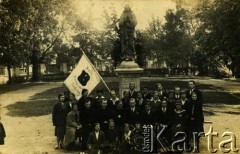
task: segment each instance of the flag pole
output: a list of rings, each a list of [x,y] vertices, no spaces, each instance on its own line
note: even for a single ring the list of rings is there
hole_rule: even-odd
[[[111,91],[101,76],[94,66],[88,58],[84,51],[82,51],[83,54],[91,65],[97,73],[97,74],[102,81],[105,86],[108,90],[110,93]]]

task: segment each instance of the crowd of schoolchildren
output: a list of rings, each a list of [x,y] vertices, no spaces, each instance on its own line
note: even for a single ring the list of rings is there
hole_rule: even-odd
[[[203,132],[203,124],[204,120],[202,108],[202,94],[195,86],[195,81],[188,81],[189,89],[184,90],[177,86],[172,90],[165,90],[159,82],[150,94],[148,87],[143,87],[142,91],[135,91],[135,85],[131,83],[129,85],[129,90],[124,91],[122,99],[118,97],[115,91],[111,91],[109,98],[104,97],[102,91],[98,91],[96,97],[89,97],[87,88],[82,90],[82,97],[78,100],[76,100],[74,94],[69,92],[60,93],[58,97],[59,102],[54,105],[52,116],[53,124],[55,127],[55,135],[57,138],[57,144],[55,149],[62,149],[71,150],[77,147],[82,151],[87,151],[90,153],[94,151],[106,151],[102,153],[133,153],[142,152],[142,141],[139,142],[135,139],[141,139],[143,136],[143,125],[152,125],[160,131],[163,126],[165,128],[161,137],[164,141],[165,145],[171,147],[172,143],[180,137],[175,135],[178,132],[186,132],[187,136],[186,144],[188,149],[189,148],[195,149],[194,152],[199,152],[199,141],[194,142],[193,132]],[[183,149],[182,145],[176,145],[173,150]],[[158,144],[154,149],[158,151]]]

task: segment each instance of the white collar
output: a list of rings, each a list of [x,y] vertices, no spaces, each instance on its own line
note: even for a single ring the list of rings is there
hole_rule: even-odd
[[[110,98],[110,100],[115,101],[119,100],[119,98],[117,96],[115,100],[112,99],[114,98]]]
[[[180,111],[176,111],[178,110],[174,109],[175,113],[182,113],[186,111],[183,109]]]

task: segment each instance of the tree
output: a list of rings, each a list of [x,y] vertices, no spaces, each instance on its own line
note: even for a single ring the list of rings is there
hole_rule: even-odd
[[[115,7],[111,6],[110,9],[110,13],[105,10],[104,11],[103,20],[104,18],[104,29],[102,32],[102,43],[105,49],[105,50],[108,54],[113,59],[114,63],[114,67],[116,68],[121,61],[121,48],[120,37],[120,33],[118,25],[118,21],[119,21]]]
[[[146,57],[150,58],[151,59],[157,59],[158,65],[165,59],[164,56],[165,56],[161,47],[161,38],[163,34],[162,24],[161,23],[159,19],[159,18],[152,17],[151,22],[150,20],[149,25],[145,31],[144,30],[143,36],[145,36],[145,41],[144,45],[148,52],[146,52]]]
[[[8,79],[9,77],[8,83],[11,83],[12,79],[11,70],[9,70],[13,67],[19,66],[23,61],[22,60],[24,56],[24,52],[16,52],[18,51],[22,49],[23,49],[23,47],[18,41],[20,36],[19,35],[19,29],[21,25],[21,21],[19,16],[15,13],[15,8],[7,3],[7,1],[2,1],[0,6],[0,30],[1,28],[0,35],[0,43],[1,59],[0,64],[5,65],[7,66],[8,74]],[[17,1],[16,2],[18,5]]]
[[[240,56],[240,44],[239,46],[240,38],[240,20],[239,22],[240,14],[240,2],[233,0],[225,0],[223,1],[219,0],[215,0],[207,6],[205,6],[205,11],[199,12],[198,16],[202,23],[198,29],[198,33],[196,35],[196,40],[200,48],[204,50],[209,54],[214,56],[214,60],[219,62],[223,64],[228,67],[231,71],[234,78],[236,75],[236,71],[240,64],[239,60]]]
[[[143,67],[145,65],[146,59],[146,35],[145,37],[144,32],[142,32],[138,30],[139,31],[136,31],[135,47],[137,57],[136,60],[137,64],[141,67]]]
[[[183,65],[183,62],[188,62],[192,48],[192,40],[189,33],[189,29],[187,17],[187,12],[186,10],[182,8],[178,8],[176,12],[172,11],[174,10],[169,10],[167,11],[165,16],[166,22],[163,26],[163,34],[161,37],[161,48],[163,51],[167,65],[171,68]]]
[[[80,58],[83,52],[89,57],[90,61],[94,64],[98,58],[97,55],[104,55],[104,53],[99,53],[103,51],[99,49],[101,48],[101,46],[99,42],[99,35],[100,35],[98,31],[94,30],[87,30],[85,31],[80,33],[74,36],[73,37],[73,41],[79,43],[79,47],[77,52],[78,57]]]
[[[63,38],[65,32],[75,23],[75,16],[72,9],[68,9],[71,3],[67,0],[51,1],[42,1],[35,0],[31,1],[27,0],[3,0],[1,4],[2,8],[7,11],[6,15],[11,15],[11,17],[16,17],[21,23],[17,36],[15,37],[22,48],[21,49],[25,48],[24,52],[25,58],[24,59],[27,64],[32,64],[33,68],[32,80],[35,81],[39,79],[39,64],[45,61],[50,57],[55,54],[52,50],[52,48],[59,39]],[[13,39],[14,32],[11,27],[6,31],[4,31],[2,35],[6,37],[9,32],[12,36],[9,38]],[[22,55],[22,50],[14,50],[14,55]],[[9,62],[12,63],[12,60]]]

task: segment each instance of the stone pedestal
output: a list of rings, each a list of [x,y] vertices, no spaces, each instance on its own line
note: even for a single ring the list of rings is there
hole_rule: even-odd
[[[143,71],[143,69],[138,66],[138,64],[133,61],[123,61],[120,66],[116,69],[115,70],[116,74],[117,73],[119,80],[119,93],[121,97],[123,96],[123,92],[126,90],[129,90],[129,84],[131,83],[135,84],[135,90],[138,91],[140,90],[140,78]]]

